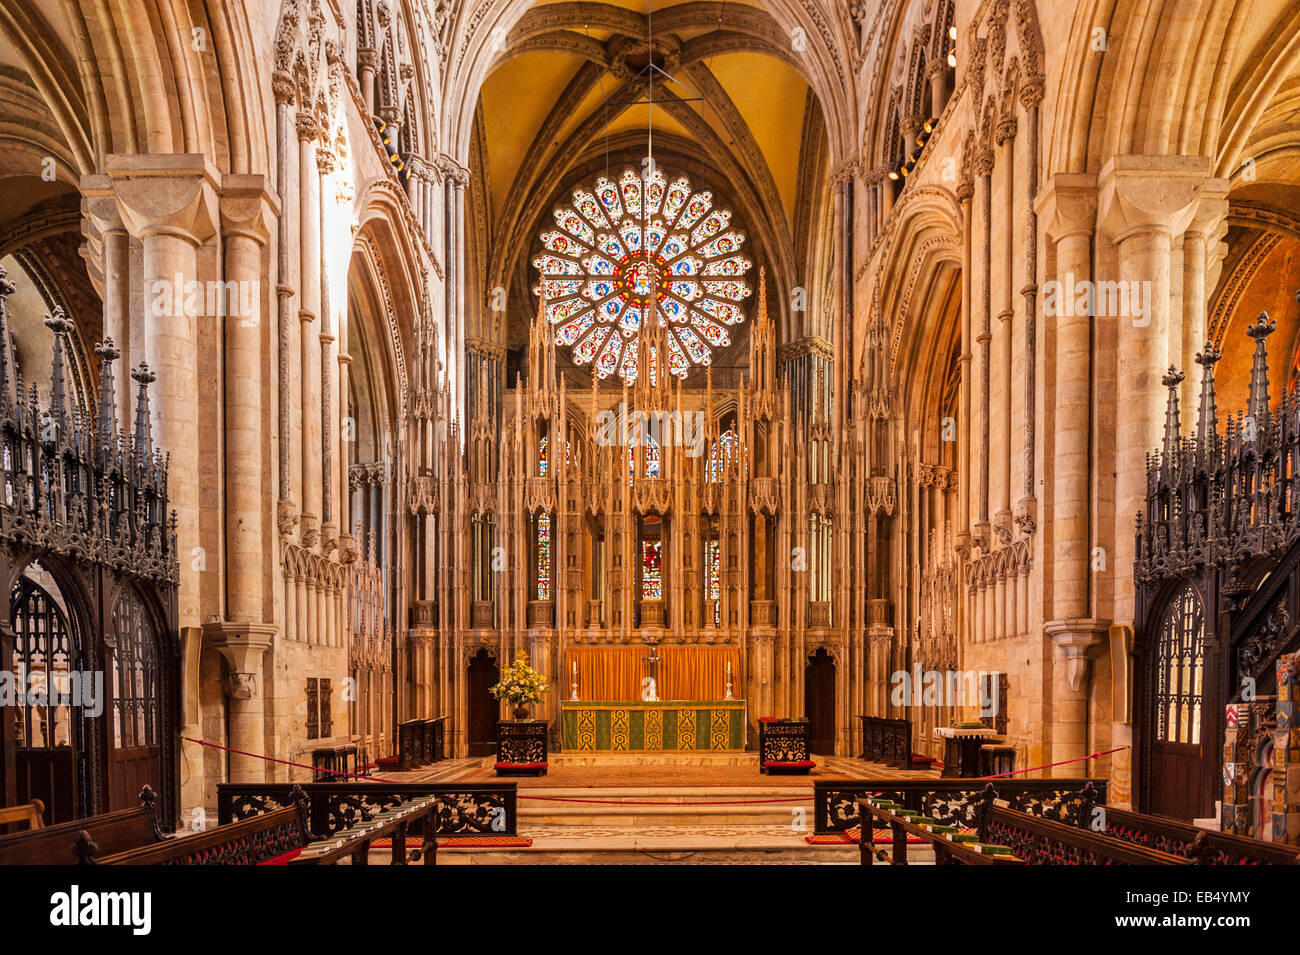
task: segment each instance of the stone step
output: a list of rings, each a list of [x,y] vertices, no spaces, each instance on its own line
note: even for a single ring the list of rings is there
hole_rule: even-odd
[[[812,831],[812,790],[805,788],[750,787],[650,789],[520,789],[519,794],[520,832],[533,825],[638,828],[649,826],[692,826],[745,825],[790,826],[801,824],[805,831]]]
[[[568,827],[536,825],[520,831],[533,839],[533,845],[527,848],[475,849],[439,848],[439,865],[536,864],[859,864],[859,857],[856,845],[811,846],[804,842],[805,832],[794,832],[790,827],[762,825],[656,826],[633,831],[598,827],[579,830]],[[909,853],[909,862],[928,864],[925,852]]]

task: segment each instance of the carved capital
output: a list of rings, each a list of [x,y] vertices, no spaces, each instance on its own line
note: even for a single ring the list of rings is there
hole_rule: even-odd
[[[216,171],[202,155],[128,155],[107,156],[105,166],[111,179],[121,219],[133,236],[144,238],[159,234],[176,235],[197,246],[214,234],[218,217],[216,207]]]
[[[1107,163],[1099,177],[1099,225],[1117,245],[1134,234],[1160,232],[1175,236],[1183,233],[1195,216],[1202,189],[1220,181],[1211,178],[1210,159],[1199,156],[1116,156]]]

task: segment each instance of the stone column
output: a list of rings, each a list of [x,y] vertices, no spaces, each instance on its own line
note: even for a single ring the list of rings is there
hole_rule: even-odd
[[[1153,157],[1117,156],[1108,163],[1100,175],[1099,222],[1117,247],[1120,296],[1102,295],[1099,282],[1096,310],[1124,310],[1123,290],[1129,290],[1128,314],[1098,316],[1098,321],[1118,321],[1118,404],[1116,438],[1116,546],[1112,568],[1115,575],[1114,619],[1119,623],[1133,620],[1135,590],[1132,575],[1135,515],[1144,507],[1146,486],[1145,455],[1160,445],[1166,392],[1160,380],[1170,361],[1169,349],[1171,245],[1191,223],[1200,189],[1207,179],[1210,161],[1201,157]]]
[[[313,548],[318,543],[322,512],[320,307],[321,303],[319,178],[316,154],[317,124],[312,116],[300,112],[298,116],[299,153],[300,304],[299,313],[300,412],[302,495],[301,540],[304,547]]]
[[[1204,346],[1208,338],[1208,297],[1213,290],[1208,280],[1212,247],[1217,244],[1227,227],[1228,202],[1226,197],[1227,180],[1209,181],[1203,185],[1196,213],[1184,236],[1182,288],[1183,324],[1177,364],[1186,376],[1181,386],[1180,400],[1183,408],[1195,408],[1201,388],[1202,367],[1195,362],[1194,357]]]
[[[268,220],[276,211],[269,208],[262,176],[226,175],[219,209],[225,248],[225,279],[238,289],[239,314],[228,310],[224,319],[225,527],[226,619],[247,622],[263,620],[263,588],[266,548],[263,538],[263,515],[266,504],[263,488],[263,440],[266,429],[262,404],[263,368],[261,343],[264,325],[266,297],[262,288],[262,259],[269,236]]]
[[[188,295],[196,279],[198,247],[213,234],[216,220],[214,171],[202,155],[116,155],[107,157],[106,168],[113,180],[122,220],[143,245],[143,283],[146,299],[145,360],[158,379],[150,400],[155,444],[170,455],[169,499],[177,514],[180,575],[178,594],[179,625],[196,625],[200,616],[199,569],[205,562],[192,559],[201,544],[199,530],[199,465],[197,345],[197,321]],[[200,293],[198,310],[201,314],[205,297]]]
[[[977,502],[978,519],[973,528],[975,538],[983,542],[985,548],[991,548],[990,495],[990,427],[991,345],[992,299],[991,294],[992,190],[991,175],[994,163],[991,147],[985,145],[979,152],[974,162],[975,172],[979,179],[979,190],[981,198],[980,235],[982,290],[980,306],[981,326],[976,341],[980,344],[979,411],[979,452]]]
[[[1044,608],[1044,616],[1059,621],[1085,617],[1089,614],[1090,506],[1089,502],[1091,411],[1091,317],[1086,310],[1075,309],[1075,282],[1090,282],[1093,229],[1096,221],[1096,187],[1094,177],[1083,174],[1061,174],[1054,177],[1039,202],[1039,214],[1046,227],[1047,240],[1055,245],[1056,271],[1043,296],[1044,321],[1055,328],[1054,393],[1052,402],[1053,486],[1051,497],[1053,554],[1051,571],[1053,606]]]
[[[112,194],[112,179],[107,176],[89,176],[82,179],[82,191],[87,197],[87,213],[95,222],[100,234],[102,247],[103,303],[103,340],[112,340],[119,352],[118,374],[133,368],[130,347],[131,309],[130,236],[119,212],[116,201]],[[114,422],[115,428],[125,434],[131,429],[131,388],[119,387]]]

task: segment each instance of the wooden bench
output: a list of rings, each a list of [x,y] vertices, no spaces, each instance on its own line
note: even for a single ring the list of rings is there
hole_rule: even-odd
[[[858,825],[858,800],[873,795],[881,795],[923,815],[936,818],[943,824],[972,829],[978,827],[988,781],[978,779],[894,777],[874,780],[852,779],[817,779],[814,783],[814,833],[819,834],[841,833]],[[1018,777],[992,781],[996,798],[1005,800],[1014,808],[1072,825],[1087,825],[1096,805],[1105,803],[1108,783],[1103,779],[1076,778],[1032,779]]]
[[[347,857],[352,865],[368,865],[370,848],[380,838],[391,839],[391,865],[402,865],[422,859],[425,865],[436,865],[437,836],[437,797],[427,796],[388,808],[372,818],[320,841],[315,841],[290,860],[290,864],[335,864]],[[408,853],[406,846],[407,835],[412,828],[422,832],[421,845]]]
[[[158,842],[163,838],[156,816],[156,794],[147,785],[140,793],[140,808],[121,810],[23,832],[0,836],[0,865],[56,865],[91,864],[98,852],[113,853]]]
[[[1007,846],[1014,855],[1031,864],[1067,865],[1188,865],[1192,860],[1130,843],[1083,828],[1033,816],[1023,812],[994,805],[990,787],[983,820],[978,830],[980,841]]]
[[[380,758],[375,762],[381,771],[408,771],[417,767],[445,759],[445,716],[431,719],[413,719],[399,724],[397,733],[398,751],[396,755]]]
[[[913,769],[913,757],[911,750],[912,730],[910,720],[859,715],[863,734],[863,751],[860,758],[898,768]],[[926,763],[923,768],[929,769],[930,765]]]
[[[967,840],[966,836],[957,832],[956,827],[946,826],[903,809],[898,803],[867,798],[858,801],[860,828],[863,833],[875,831],[873,820],[879,820],[888,826],[892,835],[892,856],[876,849],[872,839],[864,838],[859,841],[860,859],[861,865],[872,865],[877,857],[894,865],[907,865],[907,835],[915,835],[932,847],[936,864],[1016,865],[1025,864],[1023,860],[997,846],[990,846]]]
[[[1300,863],[1300,851],[1295,847],[1204,829],[1180,820],[1105,807],[1103,816],[1105,835],[1127,842],[1186,858],[1199,865],[1249,865],[1270,864],[1293,865]]]
[[[292,805],[255,817],[103,856],[95,860],[100,865],[239,865],[284,864],[296,857],[313,839],[307,824],[307,800],[301,789],[295,785],[291,797]]]
[[[14,831],[28,831],[43,828],[44,803],[39,798],[30,802],[11,807],[0,807],[0,831],[7,826],[24,826],[26,828]]]

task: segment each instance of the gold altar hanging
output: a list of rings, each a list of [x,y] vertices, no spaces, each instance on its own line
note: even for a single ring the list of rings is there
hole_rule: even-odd
[[[570,697],[575,662],[577,666],[579,699],[586,701],[632,701],[642,699],[643,679],[652,672],[645,660],[651,653],[651,647],[644,645],[611,647],[572,647],[567,650],[563,678],[556,681],[565,699]],[[740,657],[738,649],[730,647],[658,646],[654,649],[660,659],[657,665],[657,695],[662,700],[696,701],[724,699],[726,693],[727,663],[730,662],[734,690],[743,685],[740,676]]]

